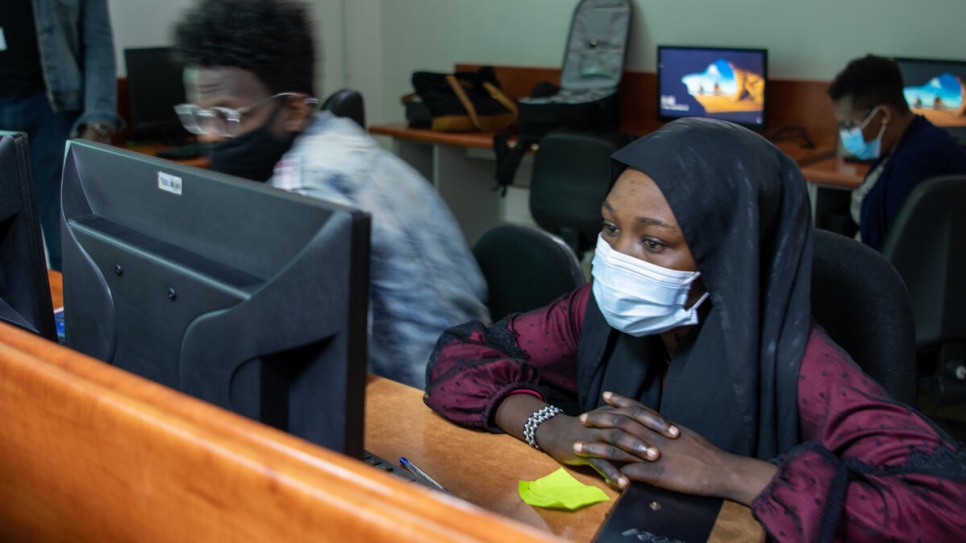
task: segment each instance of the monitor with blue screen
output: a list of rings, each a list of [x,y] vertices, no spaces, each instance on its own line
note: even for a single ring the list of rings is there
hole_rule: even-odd
[[[669,46],[658,46],[658,111],[661,119],[668,120],[685,117],[706,117],[730,121],[753,128],[763,128],[765,124],[767,69],[767,50],[760,49]]]
[[[907,103],[914,114],[921,115],[937,126],[945,128],[957,139],[961,141],[966,140],[966,69],[966,60],[947,60],[912,58],[895,58],[903,79],[903,93]]]
[[[66,149],[62,196],[63,222],[63,284],[66,345],[96,358],[334,450],[362,458],[369,272],[370,216],[363,212],[233,177],[87,141],[73,139]]]

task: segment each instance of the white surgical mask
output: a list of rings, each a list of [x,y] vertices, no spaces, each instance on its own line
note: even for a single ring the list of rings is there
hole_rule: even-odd
[[[865,142],[862,131],[868,124],[880,108],[878,105],[870,113],[861,125],[850,128],[840,128],[840,136],[843,147],[857,158],[861,160],[871,160],[879,158],[881,154],[881,149],[882,137],[889,119],[884,120],[876,138],[871,141]]]
[[[701,273],[674,270],[655,265],[639,259],[625,255],[613,249],[600,235],[596,247],[592,273],[594,279],[592,289],[600,310],[611,327],[627,334],[639,337],[663,332],[681,326],[697,324],[698,320],[697,309],[710,293],[705,293],[691,308],[685,308],[691,285]]]

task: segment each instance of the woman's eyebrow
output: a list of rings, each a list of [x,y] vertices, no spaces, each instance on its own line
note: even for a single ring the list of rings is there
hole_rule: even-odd
[[[637,218],[638,222],[649,226],[653,226],[664,229],[673,231],[677,231],[678,228],[658,219],[647,217],[641,217]],[[611,213],[614,211],[611,205],[605,200],[602,205],[603,209]]]
[[[676,231],[677,227],[671,225],[665,222],[658,219],[647,217],[639,217],[637,220],[638,222],[649,226],[653,226],[664,229],[669,230]]]

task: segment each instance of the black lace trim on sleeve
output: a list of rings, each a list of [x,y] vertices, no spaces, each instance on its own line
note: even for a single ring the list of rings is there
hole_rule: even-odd
[[[518,343],[519,335],[516,330],[510,329],[508,319],[506,318],[484,330],[484,335],[488,344],[500,350],[505,353],[511,358],[519,360],[530,360],[529,356],[524,350],[520,348]]]
[[[899,472],[911,472],[929,475],[939,475],[952,480],[966,480],[966,451],[960,448],[952,449],[941,444],[930,453],[920,450],[915,450],[910,453],[905,468]]]

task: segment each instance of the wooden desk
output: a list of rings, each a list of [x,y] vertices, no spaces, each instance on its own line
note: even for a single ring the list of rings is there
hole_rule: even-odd
[[[531,164],[527,156],[518,172],[508,198],[501,198],[493,192],[495,167],[491,133],[443,133],[422,129],[409,129],[405,123],[391,123],[368,128],[372,134],[392,137],[393,151],[432,182],[451,209],[470,245],[489,228],[503,222],[533,223],[527,204]],[[769,127],[761,133],[766,137],[780,139],[784,128],[801,128],[817,149],[801,149],[801,141],[788,140],[778,143],[780,147],[798,162],[807,181],[815,222],[821,224],[823,214],[847,212],[849,196],[846,192],[862,183],[867,166],[845,162],[835,157],[836,127],[830,101],[826,93],[829,82],[769,79],[766,111]],[[642,136],[666,124],[658,118],[656,74],[644,72],[625,72],[620,88],[621,131]],[[559,82],[560,69],[511,66],[494,66],[496,75],[508,97],[515,100],[528,95],[535,84],[541,81]],[[455,71],[471,71],[479,69],[480,65],[456,64]],[[525,210],[514,215],[508,209]]]
[[[224,540],[245,532],[246,540],[399,541],[447,541],[469,536],[468,541],[551,541],[551,533],[575,542],[589,542],[613,502],[600,503],[575,512],[543,510],[524,504],[517,494],[517,481],[541,478],[560,467],[552,458],[509,436],[466,430],[443,419],[423,405],[421,390],[370,375],[366,392],[365,448],[391,461],[406,455],[461,499],[455,499],[398,479],[358,462],[184,395],[9,326],[0,326],[0,416],[5,422],[0,431],[0,540]],[[734,541],[735,530],[756,526],[747,508],[728,502],[721,512],[711,541]],[[602,488],[613,500],[618,494],[591,471],[568,469],[579,481]],[[55,307],[62,304],[59,272],[48,273]],[[328,537],[327,518],[333,515],[341,537]]]
[[[63,306],[63,295],[62,274],[56,271],[48,269],[48,279],[51,293],[52,307],[56,309]]]
[[[370,126],[369,132],[376,135],[383,135],[395,138],[419,142],[492,150],[494,133],[478,132],[452,133],[432,131],[427,129],[409,128],[407,123],[402,122]],[[511,138],[508,142],[511,147],[516,144],[516,138]]]
[[[534,480],[549,474],[562,466],[549,456],[506,434],[493,434],[461,428],[437,415],[423,404],[421,390],[377,377],[370,377],[366,393],[366,448],[377,455],[394,460],[403,455],[422,468],[455,495],[491,511],[576,542],[590,542],[614,501],[596,504],[575,512],[547,510],[533,507],[522,501],[517,490],[518,480]],[[715,542],[740,541],[735,534],[746,534],[757,529],[760,541],[764,541],[764,532],[753,519],[748,508],[726,501],[709,540]],[[601,488],[613,500],[619,496],[593,470],[566,468],[580,482]]]

